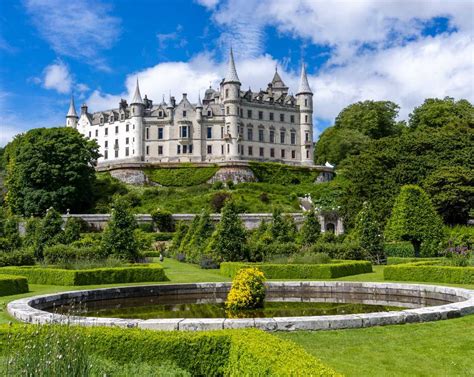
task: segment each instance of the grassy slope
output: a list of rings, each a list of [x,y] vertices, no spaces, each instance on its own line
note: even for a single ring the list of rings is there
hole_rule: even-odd
[[[277,333],[278,336],[294,341],[338,371],[349,376],[474,376],[474,315],[463,318],[429,323],[320,332]],[[196,282],[229,281],[214,270],[202,270],[195,266],[167,259],[163,264],[170,281],[174,283]],[[4,323],[12,320],[5,311],[6,303],[17,298],[60,291],[72,290],[70,287],[31,285],[29,294],[0,297],[0,323]],[[340,278],[336,280],[357,281],[383,281],[383,267],[376,266],[372,273]],[[97,286],[75,287],[73,289],[97,288]],[[474,289],[474,285],[463,285],[467,288]]]

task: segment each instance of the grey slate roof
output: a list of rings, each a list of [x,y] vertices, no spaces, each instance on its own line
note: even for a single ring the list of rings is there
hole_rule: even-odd
[[[302,65],[300,80],[300,81],[297,93],[295,94],[312,94],[312,92],[308,82],[305,66],[304,62]]]
[[[75,108],[74,98],[75,97],[71,96],[70,105],[67,115],[67,117],[78,117]]]
[[[234,60],[233,51],[231,47],[230,51],[230,55],[229,57],[228,68],[227,73],[224,80],[224,83],[229,83],[233,82],[236,83],[240,83],[240,80],[237,74],[237,73]]]
[[[139,87],[138,78],[137,79],[135,93],[133,98],[131,102],[132,106],[134,104],[144,104],[144,103],[142,99]]]

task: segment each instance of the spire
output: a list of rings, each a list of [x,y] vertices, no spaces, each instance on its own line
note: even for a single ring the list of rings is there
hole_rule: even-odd
[[[73,117],[78,118],[75,108],[74,98],[72,95],[71,97],[69,109],[67,115],[67,117]]]
[[[301,73],[299,86],[296,95],[303,94],[312,94],[312,92],[308,82],[305,66],[304,62],[303,64],[302,62],[302,68]]]
[[[279,71],[275,70],[274,76],[271,83],[273,89],[281,89],[288,90],[288,89],[278,73],[278,72]]]
[[[232,47],[230,50],[230,54],[229,58],[228,67],[227,73],[224,80],[224,83],[229,83],[233,82],[236,83],[240,83],[239,77],[238,77],[235,65]]]
[[[198,102],[196,106],[196,108],[203,108],[203,106],[201,100],[200,94],[199,92],[198,98]]]
[[[139,87],[138,77],[137,79],[135,93],[133,98],[131,102],[131,105],[137,104],[141,104],[143,105],[144,103],[142,99]]]

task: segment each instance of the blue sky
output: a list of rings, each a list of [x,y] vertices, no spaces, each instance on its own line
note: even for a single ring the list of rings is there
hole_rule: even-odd
[[[450,96],[474,101],[473,35],[474,3],[468,0],[401,0],[379,1],[374,0],[334,1],[300,0],[220,0],[173,1],[35,0],[13,1],[0,1],[0,145],[5,144],[17,133],[34,127],[63,125],[71,92],[76,97],[76,106],[85,101],[92,112],[116,107],[120,98],[129,99],[136,77],[140,79],[142,93],[155,101],[170,93],[179,99],[184,91],[193,100],[210,85],[216,87],[225,71],[225,64],[230,45],[234,48],[238,72],[244,88],[262,89],[271,80],[276,64],[285,82],[295,92],[302,58],[306,62],[315,102],[315,136],[331,123],[339,111],[349,104],[361,100],[391,100],[401,105],[400,118],[405,120],[413,107],[421,104],[425,98]]]

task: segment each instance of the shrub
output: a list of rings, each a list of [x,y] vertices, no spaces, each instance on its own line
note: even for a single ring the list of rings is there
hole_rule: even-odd
[[[37,232],[39,229],[41,225],[41,220],[38,218],[31,217],[26,221],[25,228],[25,234],[23,238],[23,245],[27,247],[31,247],[34,246],[37,236]]]
[[[199,218],[199,221],[189,243],[188,248],[187,256],[189,260],[195,263],[201,259],[201,256],[205,249],[214,230],[214,226],[212,222],[209,213],[203,209]]]
[[[235,189],[234,188],[235,184],[234,184],[233,180],[230,179],[226,181],[226,185],[229,190]]]
[[[148,222],[146,223],[138,223],[138,228],[142,231],[146,233],[151,233],[155,232],[153,224]]]
[[[327,264],[282,264],[260,263],[230,262],[223,262],[220,266],[220,273],[225,276],[233,278],[240,269],[255,267],[262,271],[268,279],[330,279],[339,277],[359,274],[372,272],[372,264],[368,261],[337,261]]]
[[[176,256],[179,252],[179,250],[188,230],[188,226],[187,224],[183,222],[179,222],[177,226],[176,232],[175,232],[170,246],[168,251],[171,256]]]
[[[219,191],[221,192],[217,192],[212,195],[210,205],[214,212],[219,213],[225,205],[226,202],[231,198],[231,194],[227,192],[225,192]]]
[[[311,245],[317,242],[320,236],[321,232],[321,226],[317,217],[313,209],[306,212],[304,222],[300,231],[300,237],[302,245]]]
[[[130,261],[136,261],[138,257],[138,247],[139,247],[134,230],[138,227],[134,216],[130,211],[128,204],[123,200],[119,199],[115,201],[111,217],[102,235],[102,251],[104,255],[108,256],[110,255]]]
[[[4,219],[3,224],[3,228],[1,232],[6,242],[2,245],[2,249],[8,251],[12,251],[20,248],[22,243],[22,239],[21,239],[18,227],[18,218],[11,216],[9,216]]]
[[[438,261],[426,261],[422,262],[386,266],[383,272],[385,280],[406,281],[431,282],[435,282],[455,284],[474,284],[474,267],[462,267],[440,266]]]
[[[175,230],[174,221],[171,212],[159,209],[157,209],[151,213],[154,225],[158,228],[160,232],[172,232]]]
[[[104,254],[102,254],[100,249],[96,247],[77,247],[70,245],[59,244],[51,246],[44,248],[44,262],[47,264],[56,265],[71,262],[88,260],[89,261],[100,260],[105,258]]]
[[[395,242],[385,243],[384,246],[384,251],[386,256],[389,257],[414,257],[415,255],[413,246],[410,242],[406,241],[403,241],[399,242]]]
[[[272,163],[250,162],[249,165],[258,182],[262,182],[285,185],[305,183],[309,184],[314,183],[319,173],[318,171],[314,171],[306,167],[299,167],[276,163]]]
[[[176,233],[168,232],[158,232],[160,233],[155,233],[154,236],[155,241],[168,241],[172,240],[175,234]]]
[[[160,265],[148,265],[146,266],[135,266],[78,270],[71,270],[55,268],[46,268],[34,266],[30,267],[6,267],[0,268],[0,274],[20,275],[27,277],[30,284],[61,285],[68,286],[85,285],[108,284],[163,281],[167,280],[164,270]]]
[[[26,277],[18,276],[7,275],[1,274],[0,277],[0,296],[12,295],[16,294],[27,293],[29,290],[27,279]]]
[[[91,247],[100,248],[101,246],[102,234],[100,233],[86,233],[82,235],[80,239],[70,244],[72,245],[69,246],[78,247]]]
[[[145,169],[144,171],[150,180],[164,186],[171,186],[180,187],[193,186],[205,183],[213,177],[218,170],[217,166],[200,167],[183,165],[183,166],[176,168],[157,168]]]
[[[224,187],[224,183],[221,181],[215,181],[212,185],[212,189],[215,190],[222,190]]]
[[[178,249],[179,253],[183,254],[187,256],[188,253],[190,253],[190,243],[192,238],[194,234],[195,233],[200,221],[200,215],[195,215],[189,227],[188,228],[186,233]]]
[[[231,288],[230,290],[225,304],[227,309],[231,311],[236,311],[250,309],[254,309],[263,307],[266,292],[264,283],[265,279],[264,274],[256,268],[244,268],[239,270],[233,279]]]
[[[73,217],[69,217],[66,222],[64,228],[64,232],[61,241],[65,244],[69,244],[73,242],[78,241],[81,237],[81,232],[85,230],[84,223],[83,219]]]
[[[414,262],[427,261],[437,261],[441,258],[419,258],[411,257],[413,258],[407,257],[387,257],[387,265],[392,265],[405,264]]]
[[[357,243],[350,243],[348,242],[340,244],[336,243],[318,242],[310,247],[309,250],[312,253],[324,253],[328,255],[333,259],[339,259],[358,260],[365,259],[366,256],[360,245]]]
[[[268,193],[264,192],[262,192],[259,197],[260,201],[263,203],[269,203],[270,201],[270,199]]]
[[[274,256],[279,255],[284,255],[288,256],[296,253],[300,251],[300,247],[294,242],[282,243],[275,242],[275,243],[266,244],[262,242],[257,243],[248,245],[250,259],[253,261],[265,261]]]
[[[363,206],[357,217],[356,222],[355,235],[365,255],[372,261],[377,264],[381,264],[385,260],[384,249],[384,241],[381,226],[378,221],[376,214],[371,206],[368,202],[364,202]]]
[[[23,266],[34,265],[35,263],[34,253],[32,249],[25,249],[21,250],[16,250],[11,252],[5,253],[0,253],[0,267],[9,266]]]
[[[35,257],[38,261],[43,259],[43,251],[44,247],[48,246],[53,245],[60,242],[63,233],[62,229],[63,221],[59,213],[52,208],[50,208],[47,212],[41,223],[35,233],[34,249]]]

